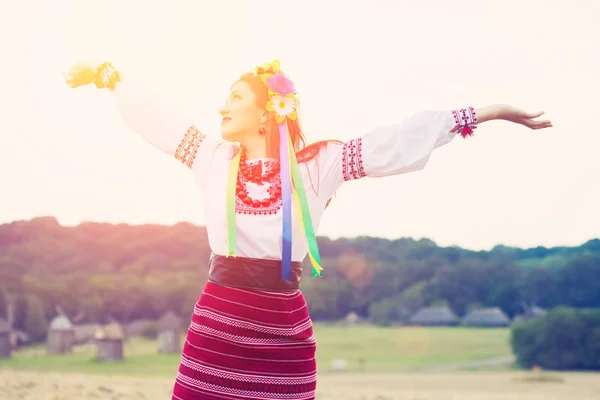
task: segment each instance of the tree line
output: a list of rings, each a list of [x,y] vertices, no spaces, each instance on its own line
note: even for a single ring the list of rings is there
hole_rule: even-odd
[[[600,307],[600,239],[594,239],[575,247],[564,247],[519,249],[500,245],[489,251],[474,251],[457,247],[442,247],[427,239],[402,238],[393,240],[371,237],[346,238],[334,240],[318,237],[325,276],[312,279],[310,265],[306,262],[302,288],[314,320],[337,320],[352,312],[380,324],[401,323],[423,306],[445,304],[460,316],[477,307],[500,307],[511,317],[522,312],[524,306],[535,305],[546,308],[566,306],[576,309]],[[6,318],[7,303],[13,304],[12,327],[25,331],[38,340],[43,339],[49,321],[56,315],[58,307],[76,322],[104,322],[113,319],[123,322],[157,317],[170,310],[188,319],[207,279],[209,251],[206,228],[182,222],[173,226],[112,224],[87,222],[74,227],[63,227],[54,218],[46,217],[0,225],[0,317]]]

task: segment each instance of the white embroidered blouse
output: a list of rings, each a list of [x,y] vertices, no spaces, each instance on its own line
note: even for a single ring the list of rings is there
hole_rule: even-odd
[[[417,171],[425,167],[433,150],[448,143],[455,137],[456,122],[453,111],[423,111],[397,124],[379,127],[364,135],[342,144],[331,143],[324,147],[314,159],[300,165],[314,228],[316,233],[327,202],[344,182],[369,177],[380,177]],[[121,116],[128,126],[157,148],[173,156],[193,171],[195,179],[202,191],[205,218],[210,248],[214,254],[227,255],[226,204],[226,189],[230,163],[237,149],[233,143],[224,142],[220,137],[209,135],[202,131],[191,116],[177,105],[169,103],[154,94],[149,86],[131,80],[129,74],[124,81],[118,83],[114,92],[118,109]],[[268,259],[281,259],[282,205],[280,198],[265,207],[254,208],[236,197],[237,255],[241,257]],[[292,261],[302,261],[308,253],[307,244],[298,223],[297,213],[293,212]],[[267,198],[273,194],[275,178],[262,185],[251,182],[245,182],[250,197],[254,199]],[[256,159],[246,161],[249,168],[261,164],[262,174],[268,174],[277,165],[277,161],[270,159]]]

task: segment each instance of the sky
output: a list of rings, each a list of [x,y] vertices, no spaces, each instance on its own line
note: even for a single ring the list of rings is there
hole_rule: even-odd
[[[536,132],[501,120],[482,124],[472,139],[457,139],[436,151],[423,171],[397,176],[348,182],[340,189],[322,221],[319,233],[333,238],[359,236],[428,238],[443,246],[489,249],[498,244],[521,247],[577,245],[600,235],[600,195],[598,190],[600,135],[598,124],[600,2],[594,0],[552,1],[424,0],[418,1],[281,1],[277,2],[173,0],[165,2],[103,0],[25,0],[0,4],[0,39],[2,50],[0,102],[0,223],[52,215],[66,227],[88,221],[173,224],[182,221],[203,225],[202,196],[189,170],[150,145],[126,127],[117,114],[111,93],[90,87],[72,90],[60,76],[73,63],[82,60],[112,61],[121,71],[154,81],[167,95],[195,108],[210,133],[219,135],[219,111],[232,83],[240,74],[277,57],[296,85],[302,106],[303,129],[310,142],[323,139],[348,140],[365,134],[380,125],[399,122],[422,109],[448,109],[506,103],[530,111],[545,111],[555,128]]]

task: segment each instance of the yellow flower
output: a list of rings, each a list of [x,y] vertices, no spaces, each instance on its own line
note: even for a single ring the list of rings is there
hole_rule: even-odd
[[[272,75],[277,73],[280,72],[280,64],[279,60],[272,61],[274,62],[264,64],[263,66],[257,66],[255,69],[255,74],[261,76],[265,74],[269,74]]]
[[[272,73],[275,74],[279,72],[280,72],[280,64],[279,60],[274,60],[273,62],[265,64],[264,68],[268,71],[272,69]]]

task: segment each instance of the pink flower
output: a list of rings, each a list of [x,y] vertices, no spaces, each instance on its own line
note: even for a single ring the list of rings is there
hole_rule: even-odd
[[[266,79],[267,85],[272,92],[278,93],[283,96],[294,93],[294,86],[293,82],[281,73],[276,73],[276,74]]]

